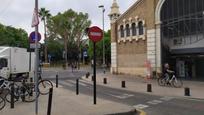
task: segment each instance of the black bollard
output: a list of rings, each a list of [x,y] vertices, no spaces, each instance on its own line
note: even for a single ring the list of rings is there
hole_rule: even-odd
[[[125,85],[125,81],[120,82],[122,83],[121,86],[123,88],[127,87]]]
[[[88,78],[90,74],[88,71],[86,74],[86,78]]]
[[[185,96],[190,96],[190,88],[186,87],[184,90]]]
[[[80,94],[79,93],[79,79],[76,79],[76,95]]]
[[[103,81],[104,84],[107,84],[107,78],[104,78]]]
[[[51,88],[49,89],[49,93],[48,104],[47,115],[51,115],[51,112],[52,102],[53,88]]]
[[[94,81],[94,77],[92,75],[92,81]]]
[[[10,107],[12,110],[14,107],[14,83],[12,83],[11,86],[11,98],[10,102],[11,100]]]
[[[152,92],[152,88],[151,84],[147,84],[147,92]]]
[[[56,88],[58,88],[58,73],[56,76]]]

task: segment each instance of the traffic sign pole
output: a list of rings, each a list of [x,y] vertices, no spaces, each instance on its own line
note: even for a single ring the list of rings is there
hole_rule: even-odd
[[[96,43],[94,41],[93,45],[94,55],[94,66],[93,70],[94,84],[94,93],[93,91],[94,95],[94,104],[96,104]]]
[[[102,39],[103,37],[103,32],[99,27],[95,26],[92,27],[88,29],[88,33],[89,39],[91,39],[93,42],[93,52],[94,50],[93,55],[94,53],[93,58],[93,83],[94,81],[93,86],[94,104],[96,104],[96,43]]]

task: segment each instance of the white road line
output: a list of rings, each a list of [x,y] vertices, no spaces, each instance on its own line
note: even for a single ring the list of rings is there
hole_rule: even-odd
[[[117,98],[122,99],[126,99],[135,95],[131,94],[125,94],[119,95],[107,94]]]
[[[132,106],[137,109],[143,109],[149,107],[148,105],[140,104]]]
[[[169,101],[173,99],[173,97],[169,97],[165,96],[165,97],[160,98],[160,100],[167,101]]]
[[[163,102],[159,100],[153,100],[151,101],[146,102],[149,104],[155,105]]]
[[[79,85],[81,85],[85,87],[89,86],[79,81]],[[76,81],[71,80],[67,81],[70,82],[76,85]]]
[[[85,87],[89,86],[83,83],[79,82],[79,84]]]

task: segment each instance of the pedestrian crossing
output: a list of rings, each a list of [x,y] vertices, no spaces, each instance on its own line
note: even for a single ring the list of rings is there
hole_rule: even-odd
[[[142,104],[133,105],[134,108],[139,109],[144,109],[150,107],[152,106],[150,105],[155,105],[160,104],[164,102],[169,101],[173,99],[173,97],[168,97],[167,96],[163,97],[159,98],[161,99],[148,101],[146,103]]]

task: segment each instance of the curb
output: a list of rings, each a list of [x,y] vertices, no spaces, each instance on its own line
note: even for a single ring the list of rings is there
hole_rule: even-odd
[[[139,112],[135,109],[133,109],[127,112],[116,113],[106,114],[107,115],[137,115],[138,113]]]

